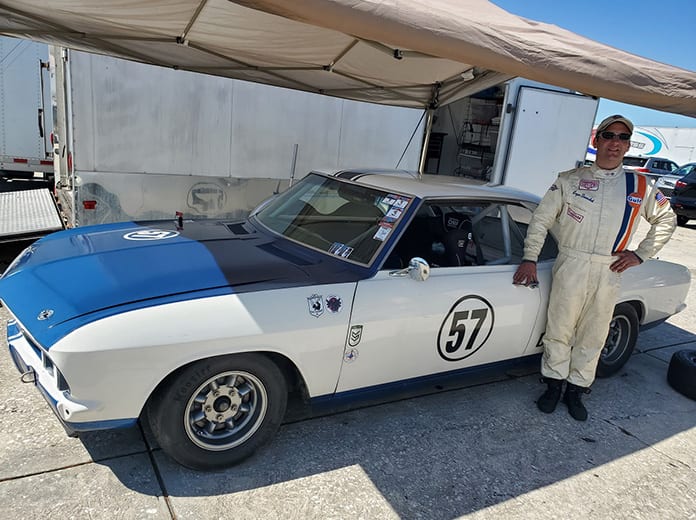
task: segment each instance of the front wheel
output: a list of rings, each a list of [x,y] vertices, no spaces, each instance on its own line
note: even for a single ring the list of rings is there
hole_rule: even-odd
[[[182,465],[196,470],[208,470],[224,468],[236,464],[249,457],[275,434],[283,418],[287,403],[287,386],[281,370],[266,357],[255,354],[239,354],[202,360],[185,367],[169,378],[148,403],[148,416],[151,429],[163,451]]]
[[[621,369],[632,355],[637,339],[639,325],[637,312],[633,306],[627,303],[620,303],[615,308],[608,335],[603,349],[601,353],[596,372],[597,377],[607,377],[613,375]]]

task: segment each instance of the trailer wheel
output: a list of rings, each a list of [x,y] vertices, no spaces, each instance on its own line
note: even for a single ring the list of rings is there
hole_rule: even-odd
[[[669,383],[675,390],[692,399],[696,400],[696,350],[682,350],[673,354],[671,358],[668,370],[667,377]]]
[[[637,339],[639,323],[637,313],[634,307],[627,303],[620,303],[615,308],[608,335],[603,349],[601,353],[596,372],[597,377],[607,377],[612,375],[619,371],[625,364],[633,353]]]
[[[198,470],[221,469],[241,462],[270,440],[277,430],[283,418],[287,403],[287,387],[283,373],[271,360],[259,354],[239,354],[202,360],[185,367],[173,375],[148,403],[148,418],[153,433],[165,453],[184,466]]]

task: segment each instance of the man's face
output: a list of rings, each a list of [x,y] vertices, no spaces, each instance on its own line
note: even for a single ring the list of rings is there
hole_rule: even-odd
[[[619,140],[618,134],[622,134],[630,133],[629,129],[621,122],[614,122],[602,132],[598,132],[595,136],[593,144],[597,150],[596,159],[596,164],[601,168],[609,170],[618,167],[622,162],[624,156],[628,151],[630,147],[630,139],[626,140]],[[605,132],[611,132],[616,135],[611,139],[605,139],[601,134]]]

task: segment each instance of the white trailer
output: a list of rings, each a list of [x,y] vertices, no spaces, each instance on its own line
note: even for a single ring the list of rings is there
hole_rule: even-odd
[[[475,178],[496,185],[500,184],[543,195],[559,172],[584,164],[588,136],[591,132],[599,100],[576,92],[518,78],[504,83],[436,109],[431,135],[430,158],[426,163],[426,172]],[[438,160],[433,160],[439,147]]]
[[[338,168],[358,166],[417,169],[422,133],[422,111],[364,103],[241,81],[153,66],[54,47],[50,48],[53,87],[56,178],[56,193],[70,226],[129,220],[170,218],[179,210],[187,218],[235,218],[244,216],[256,205],[313,168]],[[407,146],[415,131],[417,137]]]
[[[51,107],[45,82],[48,78],[48,50],[45,44],[5,37],[0,37],[0,175],[3,179],[14,178],[33,178],[36,172],[47,178],[53,175],[52,148],[50,142],[52,118],[45,115],[45,107]]]
[[[187,218],[237,218],[245,216],[257,204],[314,168],[401,168],[415,170],[419,165],[424,133],[421,110],[371,104],[141,64],[51,46],[52,95],[54,106],[56,193],[69,226],[129,220],[170,218],[180,211]],[[512,186],[542,194],[558,172],[582,163],[596,111],[598,99],[517,78],[437,109],[426,155],[425,172]]]

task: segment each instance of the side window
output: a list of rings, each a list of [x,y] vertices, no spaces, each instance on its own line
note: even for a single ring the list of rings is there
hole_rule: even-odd
[[[675,163],[671,162],[669,163],[668,164],[668,170],[672,172],[673,172],[678,169],[678,167]]]
[[[524,238],[526,237],[527,229],[532,217],[532,211],[525,207],[516,205],[508,205],[508,210],[511,217],[511,248],[513,263],[517,264],[521,263],[524,251]],[[557,244],[551,233],[548,233],[543,247],[539,255],[538,261],[554,260],[558,253]]]
[[[434,268],[487,265],[519,264],[522,259],[525,234],[532,212],[523,206],[512,203],[488,201],[425,201],[394,248],[383,268],[388,269],[406,267],[412,257],[422,257]],[[552,259],[556,254],[556,246],[550,235],[539,260]]]

